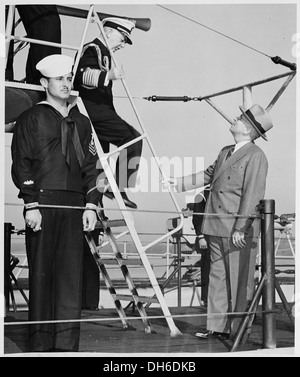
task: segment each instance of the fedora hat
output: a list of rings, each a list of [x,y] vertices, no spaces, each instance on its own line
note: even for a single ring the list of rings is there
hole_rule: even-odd
[[[273,124],[271,118],[269,114],[264,108],[257,104],[252,105],[249,109],[245,109],[244,107],[240,106],[239,107],[242,112],[244,116],[261,137],[267,141],[268,141],[267,137],[266,137],[265,133],[273,127]]]
[[[52,54],[54,55],[49,55],[44,58],[37,63],[36,68],[36,69],[40,71],[43,76],[50,78],[63,76],[71,72],[72,72],[73,67],[74,63],[74,59],[71,57],[66,55],[58,54]]]
[[[134,29],[135,25],[132,21],[125,19],[114,17],[110,17],[108,18],[104,18],[102,21],[103,26],[113,28],[117,30],[125,36],[125,42],[131,45],[132,45],[131,35],[131,31]]]

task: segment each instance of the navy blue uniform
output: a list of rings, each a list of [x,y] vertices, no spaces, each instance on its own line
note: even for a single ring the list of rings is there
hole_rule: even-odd
[[[50,4],[30,5],[16,5],[20,17],[26,32],[28,38],[52,42],[60,44],[61,42],[61,24],[60,17],[58,13],[56,5]],[[49,55],[56,54],[61,54],[61,48],[57,47],[39,44],[31,43],[29,47],[29,51],[26,66],[26,82],[33,84],[40,85],[40,80],[41,74],[36,68],[36,64],[43,58]],[[13,42],[11,42],[6,70],[6,79],[12,81],[14,77],[13,68]]]
[[[78,67],[74,83],[76,91],[78,90],[91,120],[96,133],[103,147],[105,153],[108,151],[108,146],[110,143],[119,147],[132,140],[140,136],[140,133],[122,119],[117,113],[113,104],[112,81],[109,81],[105,86],[105,79],[107,73],[111,67],[111,57],[108,49],[97,37],[94,41],[84,46],[83,52]],[[120,189],[127,187],[134,187],[140,158],[142,151],[142,141],[138,141],[121,152],[120,156],[117,161],[116,170],[116,181]],[[131,167],[128,166],[131,159],[135,159]]]
[[[77,159],[74,148],[70,145],[70,162],[68,166],[62,151],[61,138],[61,124],[64,118],[60,113],[47,103],[40,103],[21,114],[16,123],[12,144],[12,175],[14,183],[20,189],[19,196],[26,204],[36,202],[43,205],[50,205],[54,208],[40,208],[42,219],[42,229],[36,232],[27,227],[26,232],[26,249],[29,267],[29,321],[69,320],[80,319],[82,292],[83,236],[82,210],[77,209],[59,208],[61,206],[83,206],[87,203],[98,205],[100,194],[95,188],[97,176],[96,164],[97,158],[89,119],[83,115],[74,107],[69,110],[68,118],[75,122],[84,156],[81,168]],[[37,324],[29,326],[30,351],[40,352],[49,350],[53,348],[69,351],[78,351],[79,347],[80,324],[71,322],[54,324]]]

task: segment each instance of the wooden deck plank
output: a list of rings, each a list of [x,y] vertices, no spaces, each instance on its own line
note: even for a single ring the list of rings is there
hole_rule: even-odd
[[[197,356],[202,353],[228,353],[232,345],[231,341],[210,340],[206,341],[194,337],[193,333],[205,327],[205,316],[197,316],[197,314],[205,314],[205,309],[198,307],[183,307],[181,308],[170,308],[171,314],[175,316],[174,320],[176,325],[183,335],[175,338],[170,337],[168,326],[164,318],[154,318],[149,320],[158,334],[146,334],[140,317],[131,311],[127,311],[127,315],[130,319],[130,323],[136,330],[123,330],[121,322],[114,309],[102,309],[98,311],[82,311],[82,319],[90,320],[81,324],[81,333],[79,354],[96,353],[102,355],[121,355],[140,354],[146,356],[150,354],[168,354],[181,353]],[[10,311],[4,321],[24,321],[24,325],[5,326],[4,333],[4,355],[18,354],[24,355],[28,352],[26,323],[28,311],[20,311],[15,313]],[[277,349],[294,348],[294,331],[287,314],[283,313],[276,316],[276,329]],[[262,322],[261,317],[259,313],[254,322],[251,334],[246,344],[238,347],[237,352],[258,351],[262,350]],[[162,316],[162,311],[158,308],[148,308],[147,315],[154,317]]]

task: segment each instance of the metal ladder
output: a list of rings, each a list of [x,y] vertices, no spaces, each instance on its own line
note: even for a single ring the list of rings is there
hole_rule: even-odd
[[[101,256],[100,247],[97,246],[90,232],[86,234],[86,239],[89,245],[95,261],[102,275],[107,288],[113,300],[122,323],[124,330],[131,329],[132,327],[127,320],[125,312],[120,301],[128,301],[133,302],[139,313],[144,324],[146,333],[156,333],[147,317],[147,315],[144,307],[144,303],[159,303],[158,299],[150,297],[144,297],[139,295],[134,282],[129,272],[128,266],[133,266],[142,265],[141,259],[137,258],[124,258],[120,250],[116,239],[111,229],[113,227],[122,226],[126,226],[125,221],[123,220],[106,220],[102,219],[97,224],[96,228],[100,227],[104,229],[105,233],[108,238],[113,251],[113,255]],[[130,291],[131,295],[122,294],[118,294],[110,277],[107,270],[106,265],[115,265],[116,263],[119,267]]]
[[[182,334],[175,324],[146,253],[148,249],[166,239],[182,228],[184,216],[179,214],[180,220],[176,228],[159,237],[155,240],[146,245],[143,245],[135,227],[132,215],[126,208],[122,198],[111,167],[109,163],[109,158],[114,154],[143,139],[147,142],[154,157],[156,156],[154,149],[149,139],[124,80],[125,79],[121,79],[134,112],[139,122],[142,132],[141,136],[123,145],[112,152],[104,154],[96,133],[91,122],[92,131],[98,156],[108,182],[113,192],[120,211],[123,218],[121,222],[128,230],[124,233],[130,233],[139,255],[139,261],[135,261],[125,260],[120,252],[115,238],[111,230],[111,226],[116,224],[116,220],[106,221],[101,217],[101,211],[97,211],[100,219],[98,226],[102,225],[110,241],[114,254],[114,258],[120,267],[131,293],[131,296],[118,295],[108,274],[105,264],[113,262],[100,257],[94,241],[90,233],[86,233],[86,238],[92,253],[112,297],[119,315],[123,324],[124,329],[130,328],[123,308],[120,302],[122,300],[129,300],[134,302],[144,323],[146,333],[151,333],[155,332],[147,318],[145,310],[143,306],[144,303],[157,302],[162,310],[170,331],[170,336],[174,337]],[[108,47],[108,45],[101,20],[95,10],[92,4],[89,9],[81,42],[79,47],[70,46],[37,40],[11,36],[12,24],[8,16],[6,39],[8,46],[11,39],[15,39],[31,43],[44,44],[48,44],[78,51],[74,64],[74,78],[83,47],[89,23],[93,20],[98,26]],[[143,265],[155,294],[154,297],[142,297],[138,295],[137,290],[129,273],[127,266],[129,262]],[[72,91],[72,95],[77,97],[77,105],[80,112],[89,117],[82,100],[79,96],[78,92]],[[168,190],[177,212],[182,212],[171,190]],[[21,84],[22,89],[41,90],[41,87],[33,85]],[[156,163],[163,178],[164,174],[157,158],[155,158]],[[110,50],[113,63],[117,65],[115,58]],[[9,11],[9,15],[14,13],[14,5]],[[15,87],[19,84],[11,83]],[[6,86],[10,86],[10,83],[6,83]]]

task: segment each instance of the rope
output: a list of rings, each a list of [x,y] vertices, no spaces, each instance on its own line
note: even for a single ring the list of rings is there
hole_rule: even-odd
[[[203,27],[218,34],[235,42],[256,52],[269,58],[273,58],[272,57],[265,53],[242,42],[219,31],[192,19],[177,12],[161,5],[156,5],[164,9],[181,17],[186,19]]]
[[[97,210],[116,211],[120,211],[122,212],[127,211],[134,212],[151,213],[168,214],[172,214],[188,216],[186,211],[161,211],[161,210],[129,209],[130,208],[122,209],[105,207],[99,207],[98,205]],[[200,212],[191,212],[192,215],[199,215],[223,217],[246,218],[260,218],[260,215],[248,215],[226,214],[206,213]],[[84,211],[91,208],[79,206],[54,205],[45,205],[39,204],[33,207],[30,207],[30,209],[39,208],[48,208],[65,209],[82,210]],[[5,203],[5,205],[16,206],[23,206],[22,204],[16,203]]]
[[[68,323],[73,323],[96,322],[120,321],[120,317],[106,317],[104,318],[98,318],[80,319],[58,320],[37,321],[5,322],[4,325],[7,326],[24,325],[45,324]],[[210,313],[209,316],[211,317],[226,316],[241,316],[246,315],[248,316],[258,314],[271,314],[269,313],[281,314],[286,310],[280,306],[276,310],[272,310],[244,312],[238,312],[216,313]],[[208,314],[204,313],[203,314],[197,313],[199,314],[185,314],[169,315],[143,316],[150,320],[156,319],[177,318],[181,318],[190,317],[188,318],[197,317],[208,317]],[[125,317],[126,320],[143,320],[143,318],[139,316],[132,317]]]
[[[43,321],[9,322],[3,324],[7,326],[20,325],[47,324],[66,323],[89,322],[99,322],[116,321],[120,321],[120,317],[106,317],[104,318],[95,318],[85,319],[63,320],[53,320]],[[152,316],[144,316],[144,318],[151,319],[149,320],[156,319],[172,318],[195,317],[204,317],[208,314],[177,314],[179,315],[162,316],[164,315]],[[210,316],[221,316],[225,315],[229,316],[233,315],[234,316],[247,314],[248,315],[256,314],[259,312],[254,311],[249,313],[244,312],[224,313],[218,313],[210,314]],[[142,317],[126,317],[126,320],[143,320]],[[277,313],[281,312],[281,310],[275,312]]]

